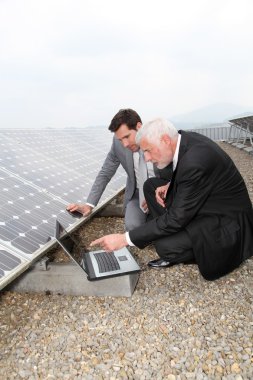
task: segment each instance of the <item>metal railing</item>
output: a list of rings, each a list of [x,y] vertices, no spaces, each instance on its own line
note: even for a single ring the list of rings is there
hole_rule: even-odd
[[[210,127],[193,129],[189,130],[190,131],[199,133],[215,141],[224,141],[240,149],[246,150],[245,151],[250,154],[253,154],[253,134],[250,129],[245,130],[242,126],[232,123],[227,123],[226,125],[220,126],[214,126]]]
[[[231,132],[231,125],[229,124],[222,126],[215,126],[203,128],[199,128],[188,130],[190,131],[199,133],[215,141],[228,140],[230,136]]]
[[[215,126],[204,128],[191,129],[190,131],[199,133],[215,141],[226,141],[232,143],[240,143],[245,144],[250,143],[247,145],[252,145],[252,141],[253,135],[249,130],[245,130],[243,127],[233,124],[228,123],[227,125],[221,126]]]

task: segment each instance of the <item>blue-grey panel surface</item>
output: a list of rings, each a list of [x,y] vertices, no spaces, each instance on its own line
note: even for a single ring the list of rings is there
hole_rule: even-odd
[[[30,131],[30,133],[21,130],[1,132],[0,153],[0,167],[1,167],[43,189],[59,197],[68,203],[77,202],[85,202],[89,190],[110,146],[112,136],[105,130],[100,130],[97,137],[93,136],[94,141],[92,145],[91,133],[84,128],[80,133],[76,130],[70,132],[64,131]],[[111,182],[103,198],[112,196],[118,189],[119,183],[122,187],[126,178],[122,169]]]

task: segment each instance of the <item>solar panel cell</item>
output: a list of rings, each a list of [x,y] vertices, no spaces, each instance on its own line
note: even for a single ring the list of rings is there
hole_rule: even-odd
[[[40,245],[33,241],[32,242],[26,238],[27,239],[24,239],[25,235],[24,237],[18,237],[12,240],[12,246],[27,254],[32,254],[40,248]]]
[[[15,256],[4,250],[0,250],[0,261],[1,269],[4,271],[10,271],[13,269],[21,263],[21,259]]]

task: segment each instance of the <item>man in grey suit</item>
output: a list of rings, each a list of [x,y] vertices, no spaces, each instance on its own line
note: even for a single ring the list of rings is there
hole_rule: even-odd
[[[214,142],[206,137],[194,132],[179,131],[170,123],[162,119],[158,119],[144,125],[137,135],[137,141],[144,152],[146,161],[151,161],[160,168],[164,168],[172,162],[173,166],[173,173],[169,188],[161,188],[161,181],[157,178],[149,178],[144,185],[144,191],[148,206],[153,219],[144,224],[124,234],[114,234],[103,237],[92,242],[90,246],[97,245],[108,251],[113,251],[129,244],[143,248],[152,241],[160,258],[149,262],[149,266],[156,269],[167,268],[173,265],[195,259],[204,278],[208,280],[214,280],[230,272],[241,264],[245,260],[253,255],[253,211],[251,202],[243,179],[230,157]]]
[[[137,227],[146,222],[148,211],[144,195],[140,206],[140,201],[143,185],[138,183],[139,175],[138,176],[139,164],[139,147],[135,141],[136,133],[142,126],[142,122],[140,117],[137,112],[131,109],[121,109],[113,118],[108,129],[115,134],[114,136],[111,148],[98,174],[87,198],[87,203],[82,205],[80,204],[70,204],[67,208],[70,212],[79,211],[85,216],[90,214],[99,201],[108,183],[114,175],[121,163],[127,174],[127,178],[124,203],[125,213],[125,222],[126,230],[130,230]],[[147,177],[160,176],[159,170],[154,168],[152,164],[148,164],[144,162],[147,174]]]

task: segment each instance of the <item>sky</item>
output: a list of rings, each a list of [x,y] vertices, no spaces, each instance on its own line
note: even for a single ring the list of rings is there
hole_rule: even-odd
[[[159,116],[169,118],[210,104],[231,103],[252,109],[253,97],[253,0],[127,0],[0,0],[0,128],[80,127],[90,125],[108,125],[117,111],[122,108],[134,108],[145,122]]]

